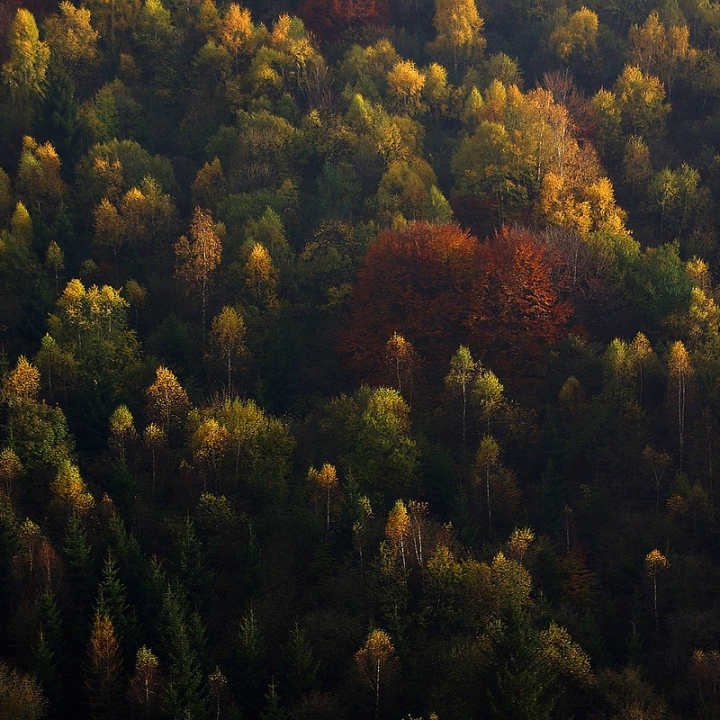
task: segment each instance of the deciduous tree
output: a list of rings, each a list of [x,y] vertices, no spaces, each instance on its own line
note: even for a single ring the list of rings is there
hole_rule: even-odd
[[[384,630],[376,629],[371,631],[364,645],[355,655],[355,662],[362,677],[372,690],[374,695],[375,717],[378,720],[380,711],[380,692],[394,667],[395,649],[389,636]]]
[[[213,341],[220,349],[224,357],[227,370],[227,391],[231,396],[233,392],[232,374],[233,361],[242,355],[244,351],[245,323],[242,315],[234,308],[230,306],[225,306],[218,316],[214,318],[211,327],[210,334]]]
[[[221,260],[222,248],[221,242],[210,214],[196,207],[190,227],[190,241],[185,235],[174,245],[177,262],[177,272],[190,286],[197,285],[200,291],[202,304],[202,331],[204,336],[208,288],[213,275]]]
[[[486,44],[485,38],[481,35],[485,23],[479,14],[474,0],[435,0],[435,14],[433,22],[437,34],[435,40],[427,46],[443,60],[451,62],[456,76],[462,64],[472,62],[480,58]]]
[[[181,426],[190,405],[187,394],[178,381],[174,373],[166,367],[161,366],[157,368],[155,380],[146,392],[148,403],[148,413],[152,420],[157,421],[163,429],[166,437],[170,436],[171,430]]]
[[[112,621],[108,615],[96,612],[93,623],[88,651],[86,671],[86,684],[93,720],[114,720],[120,717],[122,691],[120,683],[122,660]]]
[[[477,240],[455,226],[414,223],[399,231],[384,231],[368,248],[354,289],[351,313],[348,327],[341,337],[341,347],[348,354],[351,365],[363,376],[383,382],[385,365],[385,342],[394,333],[398,333],[411,343],[432,372],[443,372],[451,356],[462,340],[462,326],[466,316],[473,271],[473,259]]]

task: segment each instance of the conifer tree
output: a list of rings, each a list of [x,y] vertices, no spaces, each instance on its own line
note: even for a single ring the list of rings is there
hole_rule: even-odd
[[[87,657],[85,677],[91,716],[95,720],[115,720],[121,717],[122,689],[121,680],[122,660],[113,624],[108,614],[97,610],[93,623]]]

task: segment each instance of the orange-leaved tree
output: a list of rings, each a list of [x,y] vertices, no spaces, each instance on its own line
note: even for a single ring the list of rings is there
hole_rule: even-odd
[[[362,376],[380,382],[385,380],[387,364],[387,341],[397,333],[412,345],[430,372],[442,372],[466,332],[463,327],[474,273],[473,269],[477,240],[455,225],[445,224],[411,223],[401,230],[386,230],[369,246],[353,292],[353,300],[349,322],[341,337],[341,349],[347,354],[351,366]]]
[[[494,367],[516,370],[541,356],[548,345],[558,341],[568,332],[572,306],[564,295],[567,280],[564,271],[554,259],[551,252],[528,229],[504,227],[477,249],[476,263],[480,271],[475,281],[466,322],[470,333],[471,345]]]
[[[297,8],[298,15],[312,32],[320,39],[324,41],[331,41],[349,35],[367,25],[384,26],[389,17],[389,3],[385,0],[303,0]]]

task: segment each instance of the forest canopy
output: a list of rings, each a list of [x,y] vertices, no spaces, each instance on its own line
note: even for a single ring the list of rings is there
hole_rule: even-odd
[[[224,0],[9,0],[0,10],[0,715],[31,720],[181,720],[521,720],[689,720],[720,715],[720,520],[714,512],[720,456],[720,316],[715,279],[720,271],[720,5],[692,0],[579,5],[553,0],[253,0],[246,5]]]

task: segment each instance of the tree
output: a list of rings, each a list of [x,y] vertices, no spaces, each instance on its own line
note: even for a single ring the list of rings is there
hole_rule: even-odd
[[[235,61],[236,65],[241,57],[250,55],[254,49],[254,39],[257,29],[253,24],[250,11],[246,8],[242,8],[236,3],[230,3],[221,21],[218,32],[219,39],[223,46],[228,49]],[[213,167],[216,161],[220,169],[219,162],[216,157]]]
[[[115,410],[111,416],[109,421],[110,437],[110,444],[119,450],[121,463],[125,465],[125,452],[128,445],[136,440],[138,436],[135,428],[132,414],[125,405],[120,405]]]
[[[647,18],[643,26],[634,25],[629,29],[628,38],[632,55],[632,60],[643,72],[656,74],[667,86],[668,96],[672,95],[673,87],[678,76],[684,71],[690,70],[696,61],[698,53],[689,43],[689,30],[687,25],[673,25],[666,29],[661,22],[657,12],[653,10]]]
[[[11,448],[5,448],[0,453],[0,482],[4,485],[4,490],[7,496],[11,498],[13,482],[23,473],[23,466],[20,460]]]
[[[11,408],[23,403],[36,401],[40,390],[40,374],[38,369],[28,361],[25,356],[20,356],[14,369],[2,379],[2,398]]]
[[[117,562],[113,553],[109,550],[103,563],[102,578],[99,584],[96,604],[96,608],[100,615],[107,615],[113,625],[119,645],[124,644],[129,645],[134,642],[133,633],[133,622],[127,602],[127,593],[125,585],[118,576]]]
[[[486,45],[485,39],[481,34],[485,23],[479,15],[474,0],[435,0],[435,14],[433,22],[437,34],[435,39],[427,48],[438,55],[442,61],[451,61],[456,76],[462,63],[478,60]]]
[[[205,492],[207,483],[207,476],[210,475],[215,481],[217,492],[217,477],[218,465],[229,443],[229,434],[226,428],[221,425],[213,418],[209,418],[202,421],[191,437],[191,445],[195,457],[203,467],[203,492]]]
[[[205,632],[197,611],[191,611],[187,599],[182,591],[168,588],[164,596],[161,614],[161,627],[163,643],[168,670],[168,679],[164,700],[164,710],[172,717],[207,717],[207,703],[204,694],[203,674],[201,668],[201,658],[205,648]]]
[[[682,341],[676,341],[671,345],[668,360],[669,386],[668,391],[673,394],[676,412],[679,446],[680,465],[682,468],[685,434],[685,422],[687,402],[694,371],[690,357]]]
[[[363,548],[365,537],[364,537],[373,514],[372,506],[370,500],[367,496],[363,495],[357,501],[356,517],[352,527],[353,535],[358,551],[360,562],[361,577],[364,577],[363,556]]]
[[[49,406],[43,401],[38,400],[40,375],[39,370],[21,355],[15,368],[4,376],[0,393],[0,399],[8,408],[5,430],[8,444],[28,469],[44,466],[55,468],[68,457],[72,444],[68,436],[66,418],[59,408]]]
[[[157,368],[155,382],[145,391],[148,403],[148,413],[151,419],[159,424],[163,430],[166,438],[170,437],[171,431],[181,426],[190,406],[187,394],[178,381],[173,372],[166,367],[161,366]]]
[[[446,386],[459,400],[461,407],[463,452],[466,448],[467,424],[467,411],[471,388],[477,375],[478,365],[474,360],[468,346],[461,345],[451,359],[450,370],[444,381]]]
[[[120,717],[122,691],[120,684],[122,662],[113,624],[109,616],[97,611],[93,622],[85,672],[88,695],[93,720],[114,720]]]
[[[95,241],[97,245],[109,247],[113,254],[117,278],[117,256],[125,241],[126,229],[126,223],[123,217],[120,216],[117,209],[106,197],[101,202],[95,209],[93,213],[94,219],[95,237]]]
[[[389,515],[385,530],[385,533],[391,545],[392,550],[395,555],[399,554],[402,562],[403,572],[407,570],[406,557],[406,547],[411,531],[411,525],[406,506],[402,500],[397,500]]]
[[[527,229],[504,227],[477,250],[477,265],[483,269],[475,284],[466,322],[473,345],[484,350],[484,360],[488,360],[493,367],[502,367],[507,371],[527,367],[529,362],[542,356],[547,346],[559,340],[567,330],[572,308],[570,302],[563,297],[566,278],[562,269],[554,262],[552,253]]]
[[[134,674],[130,680],[128,688],[128,699],[131,706],[136,712],[138,717],[148,720],[154,717],[159,707],[163,688],[162,678],[159,671],[157,658],[150,649],[144,646],[137,651]]]
[[[326,462],[319,471],[312,466],[308,473],[308,479],[311,484],[315,486],[317,491],[325,496],[326,512],[326,534],[329,534],[330,522],[331,500],[332,496],[338,492],[338,483],[336,467]]]
[[[61,175],[61,161],[53,145],[49,141],[39,146],[33,137],[25,136],[23,140],[23,149],[18,166],[17,187],[19,194],[32,210],[48,212],[50,208],[55,209],[60,199],[67,189]]]
[[[671,459],[668,454],[659,452],[648,445],[642,453],[643,461],[649,466],[653,483],[656,491],[656,518],[659,513],[659,501],[660,491],[667,481],[663,481],[665,473],[668,468],[671,464]]]
[[[278,502],[283,498],[287,488],[287,477],[290,470],[290,456],[295,443],[287,424],[265,413],[252,400],[228,399],[213,410],[215,419],[228,433],[228,446],[234,458],[234,489],[236,496],[241,475],[260,500]]]
[[[351,37],[365,26],[383,26],[389,18],[389,3],[385,0],[347,0],[343,2],[339,0],[304,0],[298,7],[297,11],[298,15],[307,25],[309,29],[323,41],[332,41],[348,35]]]
[[[626,65],[616,83],[615,92],[618,107],[622,115],[623,123],[629,132],[642,137],[652,139],[659,137],[664,131],[665,119],[670,110],[670,106],[665,102],[666,93],[662,83],[658,77],[644,73],[639,67],[631,65]]]
[[[312,645],[308,639],[306,632],[296,621],[292,630],[286,652],[286,656],[289,663],[289,676],[291,688],[296,699],[300,699],[304,695],[309,694],[316,687],[319,668]]]
[[[571,54],[578,51],[584,59],[588,58],[588,50],[595,50],[599,21],[597,14],[583,6],[569,17],[567,23],[559,26],[554,30],[549,39],[550,47],[560,60],[566,61]]]
[[[127,309],[129,304],[114,287],[107,285],[86,287],[81,280],[74,278],[67,285],[57,302],[57,312],[50,317],[49,325],[50,333],[62,351],[71,355],[75,363],[77,384],[75,396],[70,399],[86,409],[91,406],[103,419],[101,433],[105,434],[107,417],[133,386],[135,374],[140,364],[140,348],[135,331],[128,328]]]
[[[391,94],[399,105],[406,113],[411,114],[419,109],[421,97],[426,79],[425,74],[418,70],[413,61],[398,61],[388,74],[388,84]]]
[[[394,668],[395,650],[389,635],[385,631],[378,629],[374,629],[369,634],[363,647],[355,653],[355,659],[356,665],[362,677],[373,691],[375,704],[375,718],[378,720],[380,708],[380,696],[381,684],[383,685]]]
[[[497,377],[491,370],[486,368],[479,370],[475,378],[471,391],[471,400],[480,410],[486,425],[486,432],[489,433],[492,419],[502,408],[505,403],[503,395],[504,387]]]
[[[96,60],[98,55],[96,45],[100,35],[91,25],[91,12],[86,8],[75,8],[68,0],[63,0],[59,6],[60,14],[52,15],[46,20],[44,25],[45,37],[52,53],[53,60],[59,61],[75,74],[87,70]]]
[[[45,264],[47,268],[53,272],[55,283],[55,292],[56,298],[59,294],[59,273],[65,269],[65,259],[63,251],[57,243],[53,239],[50,243],[47,250]]]
[[[647,573],[652,579],[653,583],[653,602],[656,630],[659,630],[659,626],[657,600],[657,581],[658,573],[668,567],[668,562],[666,557],[656,549],[648,553],[645,559],[645,565]]]
[[[387,503],[398,496],[413,494],[417,489],[419,451],[417,444],[409,434],[410,428],[409,408],[400,395],[394,389],[363,387],[351,399],[344,396],[328,403],[325,425],[326,432],[338,438],[340,453],[340,465],[347,477],[352,477],[358,484],[362,493],[367,493],[372,499]]]
[[[249,611],[241,620],[236,643],[236,665],[239,672],[240,700],[243,709],[247,715],[257,717],[263,700],[263,694],[267,684],[266,652],[262,636],[254,612],[251,606]]]
[[[244,349],[245,323],[241,314],[233,307],[225,306],[218,316],[213,319],[210,332],[212,340],[216,343],[223,353],[227,369],[227,391],[231,396],[233,391],[232,376],[232,363],[235,358],[242,356]]]
[[[254,301],[258,307],[263,307],[271,311],[276,310],[278,302],[276,291],[278,280],[278,272],[269,253],[263,244],[255,243],[252,247],[245,266],[246,282],[248,288]]]
[[[412,402],[413,386],[413,372],[415,368],[416,360],[416,354],[412,344],[405,340],[403,336],[396,332],[391,335],[386,344],[386,358],[391,367],[391,371],[395,377],[397,392],[402,395],[403,387],[403,378],[407,381],[405,386],[409,385],[408,393],[410,402]]]
[[[150,452],[151,456],[152,476],[152,498],[155,499],[155,493],[157,470],[157,455],[167,441],[167,435],[163,429],[154,423],[150,423],[145,429],[143,433],[143,442],[145,446]]]
[[[3,64],[2,69],[3,80],[10,90],[12,97],[21,103],[26,103],[41,94],[50,53],[47,43],[40,40],[37,26],[33,14],[25,8],[19,8],[9,29],[7,39],[7,45],[9,52],[9,59]]]
[[[6,720],[40,720],[45,716],[48,704],[39,685],[34,677],[8,666],[4,661],[0,661],[0,715]]]
[[[196,206],[190,228],[190,241],[185,235],[174,245],[177,262],[177,273],[190,285],[196,284],[200,289],[202,304],[202,331],[204,337],[206,324],[206,311],[208,287],[212,277],[221,259],[222,247],[220,239],[210,214]]]
[[[83,518],[94,504],[94,499],[81,476],[78,467],[68,460],[63,460],[60,464],[55,478],[51,486],[54,501],[57,505],[66,519],[74,515]]]
[[[473,275],[473,259],[477,240],[456,226],[419,223],[412,223],[402,230],[381,232],[377,240],[368,246],[353,294],[348,328],[341,335],[341,347],[348,354],[349,363],[362,377],[371,378],[380,383],[385,381],[385,358],[387,338],[397,333],[414,346],[430,372],[441,373],[463,337],[462,326],[466,316],[470,288]]]
[[[499,446],[496,440],[492,436],[486,435],[483,438],[478,449],[476,460],[476,468],[478,475],[478,479],[482,478],[485,482],[485,490],[488,519],[488,526],[491,533],[492,531],[492,522],[491,481],[492,474],[499,464]]]

